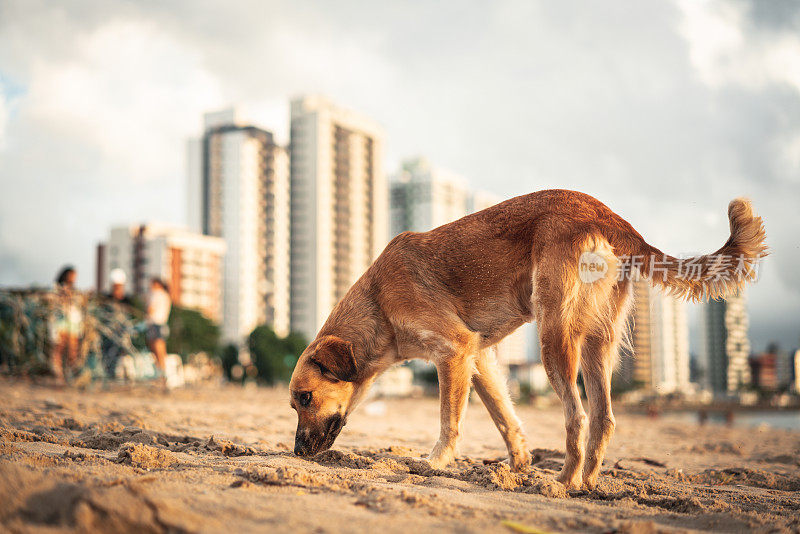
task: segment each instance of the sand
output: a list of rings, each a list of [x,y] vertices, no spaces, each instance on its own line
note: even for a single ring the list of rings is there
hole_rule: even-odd
[[[0,529],[15,532],[381,532],[630,532],[723,531],[800,532],[800,432],[758,428],[705,427],[618,413],[618,429],[609,449],[597,490],[567,492],[553,479],[564,459],[561,409],[520,407],[519,412],[529,435],[534,461],[529,473],[510,472],[501,439],[480,402],[470,403],[459,459],[446,469],[433,469],[422,459],[438,435],[438,404],[434,398],[369,401],[353,414],[333,449],[307,461],[290,453],[296,421],[285,388],[210,387],[161,393],[154,388],[140,387],[88,392],[42,387],[0,379]]]

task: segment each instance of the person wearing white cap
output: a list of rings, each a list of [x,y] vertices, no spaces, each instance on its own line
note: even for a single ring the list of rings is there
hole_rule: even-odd
[[[109,296],[118,302],[130,305],[131,301],[126,295],[125,290],[125,286],[127,279],[125,272],[121,268],[116,268],[111,270],[109,277],[111,284],[111,292]]]

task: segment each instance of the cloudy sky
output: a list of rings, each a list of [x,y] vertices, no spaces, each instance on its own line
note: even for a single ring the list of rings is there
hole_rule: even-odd
[[[288,98],[301,93],[321,93],[379,120],[387,132],[387,169],[394,170],[402,158],[418,154],[464,175],[472,185],[507,197],[549,187],[578,188],[598,197],[629,220],[650,243],[674,254],[713,251],[727,239],[726,205],[732,197],[747,195],[765,219],[773,256],[765,262],[760,283],[749,291],[752,339],[757,350],[774,338],[787,348],[797,346],[800,335],[800,223],[800,5],[790,0],[707,2],[702,1],[548,2],[292,2],[113,1],[60,2],[0,0],[0,286],[50,282],[62,263],[77,264],[81,286],[92,284],[94,246],[113,224],[152,220],[183,223],[185,215],[185,142],[200,130],[202,112],[237,103],[253,121],[287,141]]]

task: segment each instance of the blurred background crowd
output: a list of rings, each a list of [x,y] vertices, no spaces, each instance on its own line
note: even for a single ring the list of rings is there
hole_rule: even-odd
[[[78,273],[74,267],[66,266],[58,273],[52,288],[0,289],[0,371],[17,376],[44,377],[59,385],[68,384],[82,387],[93,383],[152,381],[167,388],[225,377],[232,381],[243,382],[247,377],[268,383],[287,379],[305,343],[301,336],[278,337],[270,327],[263,325],[254,329],[247,344],[255,358],[242,365],[236,345],[220,346],[220,327],[198,311],[172,305],[168,284],[158,278],[152,278],[145,298],[128,295],[125,289],[127,277],[123,270],[115,269],[110,274],[110,292],[104,293],[77,290],[76,285]]]

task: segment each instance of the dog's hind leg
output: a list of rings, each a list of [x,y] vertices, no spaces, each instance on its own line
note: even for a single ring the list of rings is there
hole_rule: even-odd
[[[589,435],[586,447],[586,458],[583,471],[583,484],[589,489],[593,489],[596,485],[606,448],[615,428],[615,420],[612,412],[610,390],[612,367],[609,342],[596,335],[589,335],[585,342],[582,365],[584,382],[589,406]]]
[[[531,458],[527,448],[526,438],[518,418],[515,413],[504,378],[499,370],[496,358],[496,348],[492,347],[479,352],[475,364],[477,372],[473,377],[473,384],[477,393],[481,399],[502,436],[508,449],[510,465],[514,471],[524,471],[530,464]]]
[[[611,298],[610,315],[601,331],[589,333],[585,340],[581,361],[581,365],[589,408],[589,433],[586,448],[586,458],[583,471],[583,484],[590,490],[596,486],[606,449],[615,428],[615,421],[612,410],[610,391],[613,365],[617,355],[619,342],[627,317],[629,291],[627,282],[617,286]]]
[[[559,310],[540,309],[539,322],[542,361],[552,387],[563,403],[566,431],[566,454],[564,466],[557,478],[567,489],[580,488],[580,472],[584,458],[584,431],[587,418],[581,403],[577,382],[577,377],[581,340],[573,338],[567,327],[562,323]]]
[[[466,409],[469,393],[471,378],[474,373],[473,358],[468,351],[460,351],[451,355],[444,355],[434,360],[437,370],[439,386],[441,427],[439,439],[428,457],[429,462],[433,468],[442,468],[446,466],[455,458],[458,439],[461,431],[461,426]]]

